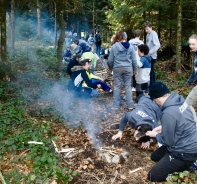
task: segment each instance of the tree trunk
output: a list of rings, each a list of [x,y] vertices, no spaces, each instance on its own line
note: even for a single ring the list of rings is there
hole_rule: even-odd
[[[1,61],[6,62],[7,62],[7,55],[6,40],[7,42],[6,37],[6,0],[0,0],[0,9],[1,15],[0,17],[1,21],[0,19],[1,33]]]
[[[55,44],[55,50],[57,47],[57,13],[56,2],[54,2],[54,10],[55,8],[54,13],[54,22],[55,20],[54,25],[54,30]]]
[[[41,36],[41,15],[40,6],[40,2],[41,1],[37,0],[37,28],[38,34],[38,38],[41,38],[42,34]]]
[[[60,27],[60,36],[58,40],[57,54],[58,64],[58,70],[61,71],[62,69],[62,54],[63,46],[65,38],[65,29],[66,25],[63,14],[63,11],[61,11],[57,14],[59,15]]]
[[[176,51],[176,73],[179,74],[181,73],[181,39],[182,23],[181,25],[182,17],[182,5],[181,1],[183,0],[177,0],[177,36]]]
[[[161,36],[161,23],[160,25],[161,19],[161,13],[162,9],[163,8],[159,7],[158,14],[158,37],[160,40]]]
[[[15,0],[11,0],[11,51],[12,57],[14,55],[15,51]]]

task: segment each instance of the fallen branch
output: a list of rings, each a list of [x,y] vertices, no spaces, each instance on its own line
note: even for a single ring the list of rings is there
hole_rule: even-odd
[[[136,172],[142,169],[142,167],[139,167],[139,168],[129,171],[129,174]]]
[[[43,142],[31,141],[29,141],[28,144],[36,144],[43,145]]]
[[[72,154],[70,154],[71,152],[73,151],[69,152],[69,155],[68,154],[63,157],[66,158],[72,158],[79,154],[80,153],[84,152],[86,150],[80,150]]]
[[[0,182],[1,180],[2,184],[6,184],[6,183],[0,170]]]
[[[112,182],[110,183],[113,184],[114,183],[116,178],[117,178],[118,174],[118,172],[116,172],[116,174]]]

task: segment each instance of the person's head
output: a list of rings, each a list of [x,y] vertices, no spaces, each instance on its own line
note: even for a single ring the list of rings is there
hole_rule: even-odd
[[[92,60],[88,58],[84,59],[80,59],[79,61],[79,65],[81,65],[85,70],[89,70],[90,67],[91,69],[92,64]]]
[[[138,29],[134,31],[134,36],[136,37],[140,37],[141,35],[141,31],[142,30]]]
[[[114,34],[111,39],[111,45],[115,44],[117,41],[116,34]]]
[[[100,31],[95,32],[98,34],[100,34]]]
[[[79,40],[75,38],[73,41],[77,46],[79,42]]]
[[[189,42],[189,46],[191,50],[191,51],[196,52],[197,50],[197,34],[193,34],[189,37],[189,41],[187,42]]]
[[[67,48],[67,50],[71,50],[71,46],[67,46],[66,50]]]
[[[150,141],[150,137],[148,136],[146,136],[146,132],[149,131],[153,130],[152,129],[152,127],[148,124],[142,124],[136,128],[134,135],[135,140],[138,142],[145,142]]]
[[[145,55],[148,55],[149,51],[149,47],[145,44],[140,44],[142,45],[138,45],[138,55],[141,57]]]
[[[125,41],[126,40],[125,33],[123,31],[120,31],[116,32],[116,40],[119,42]]]
[[[166,85],[161,82],[156,82],[155,84],[154,82],[149,90],[149,95],[151,99],[155,101],[158,105],[162,106],[168,97],[169,96],[169,92],[170,92]]]
[[[148,21],[147,21],[143,24],[144,30],[145,28],[146,33],[150,33],[152,30],[152,23]]]

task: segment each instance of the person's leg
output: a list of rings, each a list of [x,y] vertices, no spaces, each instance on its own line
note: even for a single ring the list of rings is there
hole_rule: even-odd
[[[166,181],[168,174],[171,174],[175,172],[180,172],[188,169],[192,163],[191,161],[185,161],[181,160],[176,157],[172,156],[170,153],[166,152],[164,156],[152,167],[148,174],[148,179],[153,182],[157,182]]]
[[[114,97],[113,101],[113,105],[115,108],[119,108],[120,106],[120,96],[122,84],[122,70],[120,68],[116,68],[113,70],[114,86],[114,90],[113,97]]]
[[[98,56],[100,56],[101,46],[102,45],[98,45],[98,54],[97,52]]]
[[[92,83],[100,84],[103,90],[105,91],[109,91],[111,89],[106,83],[96,79],[91,79]]]
[[[140,84],[136,84],[136,102],[137,104],[141,96],[142,97],[144,95],[144,91],[142,89],[142,85]]]
[[[133,71],[131,67],[129,68],[125,68],[127,67],[123,68],[123,78],[124,84],[126,95],[126,100],[128,107],[129,108],[133,108],[134,106],[133,98],[132,93],[131,85],[132,81]]]
[[[150,78],[150,86],[152,86],[152,84],[156,82],[155,74],[154,67],[156,61],[157,60],[152,58],[151,61],[151,65]]]
[[[194,80],[195,75],[195,71],[193,71],[187,82],[188,85],[192,85],[191,84]]]

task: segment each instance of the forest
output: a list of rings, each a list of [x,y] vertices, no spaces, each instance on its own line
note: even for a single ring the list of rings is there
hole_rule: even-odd
[[[102,0],[98,1],[72,0],[0,0],[0,118],[0,183],[7,184],[34,184],[41,184],[91,183],[107,184],[152,183],[147,180],[147,174],[153,163],[150,158],[151,152],[156,149],[157,144],[144,151],[133,137],[134,131],[128,126],[122,139],[115,142],[110,138],[118,131],[117,127],[123,114],[128,111],[123,105],[118,113],[110,109],[114,95],[103,92],[100,97],[91,101],[74,99],[67,89],[67,85],[69,78],[66,72],[66,63],[62,61],[62,54],[68,44],[68,40],[72,40],[72,34],[76,33],[80,39],[88,32],[94,34],[100,29],[103,49],[109,49],[112,35],[119,30],[126,31],[129,40],[134,37],[133,32],[136,28],[142,30],[141,40],[145,41],[146,34],[142,26],[145,21],[151,21],[154,29],[158,34],[161,46],[158,52],[158,59],[155,67],[157,80],[165,83],[170,89],[186,97],[193,87],[185,85],[192,71],[193,63],[193,55],[184,52],[183,46],[188,46],[188,38],[193,34],[197,34],[197,1],[191,0],[143,0],[139,1],[133,0]],[[197,181],[196,171],[186,171],[179,173],[175,173],[163,183],[193,183]],[[112,77],[99,62],[96,70],[97,74],[102,76],[113,89]],[[119,162],[113,163],[109,158],[119,156]]]

